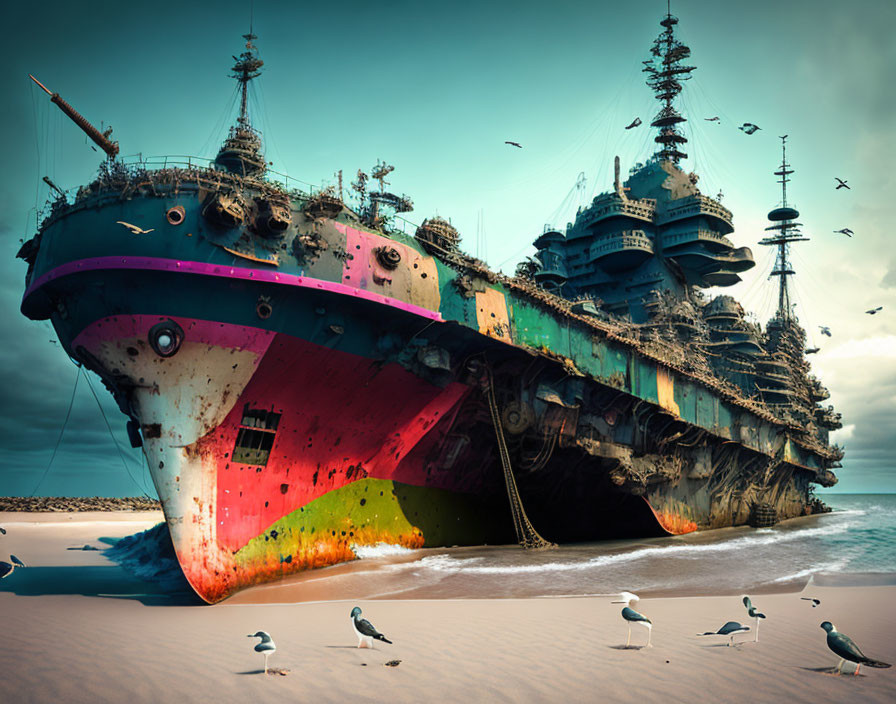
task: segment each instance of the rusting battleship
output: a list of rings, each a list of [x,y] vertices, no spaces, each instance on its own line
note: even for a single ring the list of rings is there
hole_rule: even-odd
[[[214,603],[243,588],[300,570],[354,559],[353,547],[386,542],[411,547],[513,542],[530,545],[689,531],[792,517],[814,511],[812,485],[830,486],[843,451],[827,441],[840,416],[818,404],[829,395],[805,362],[805,336],[788,303],[788,245],[800,239],[795,210],[785,202],[773,211],[766,244],[779,247],[780,307],[764,331],[749,320],[731,296],[704,297],[702,290],[736,283],[753,262],[750,250],[733,246],[732,213],[698,189],[696,176],[681,170],[685,140],[674,102],[690,72],[688,48],[675,37],[676,18],[667,14],[644,71],[662,106],[652,122],[659,151],[622,181],[618,159],[613,189],[597,197],[563,230],[548,228],[534,241],[538,253],[506,277],[460,251],[460,235],[449,222],[432,216],[407,235],[396,226],[396,215],[413,209],[409,198],[386,191],[387,163],[358,174],[350,200],[340,186],[314,191],[291,188],[266,167],[260,134],[248,119],[247,87],[263,68],[251,32],[232,70],[242,94],[239,116],[214,161],[153,164],[118,159],[118,146],[53,92],[52,98],[107,154],[96,179],[73,194],[58,191],[36,233],[18,253],[28,264],[22,312],[32,320],[51,320],[67,354],[100,376],[127,418],[131,443],[143,449],[183,572],[201,598]],[[791,171],[785,162],[779,171],[785,186]]]

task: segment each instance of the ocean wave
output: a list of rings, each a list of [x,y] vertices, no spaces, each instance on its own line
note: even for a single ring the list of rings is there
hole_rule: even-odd
[[[351,548],[358,559],[368,559],[387,556],[402,555],[409,555],[415,553],[414,549],[404,547],[399,545],[381,542],[374,545],[352,545]]]
[[[791,574],[785,575],[770,581],[769,584],[783,583],[809,577],[821,572],[838,572],[844,568],[849,560],[839,560],[839,561],[814,565],[808,568]]]
[[[447,554],[425,557],[416,564],[431,570],[443,572],[460,572],[478,574],[518,574],[547,572],[580,571],[654,557],[698,557],[710,553],[740,550],[810,538],[826,537],[844,533],[854,526],[850,521],[837,524],[804,529],[782,531],[774,529],[757,530],[755,534],[718,543],[673,545],[642,548],[634,551],[599,556],[580,561],[538,563],[521,565],[477,565],[483,558],[455,558]]]

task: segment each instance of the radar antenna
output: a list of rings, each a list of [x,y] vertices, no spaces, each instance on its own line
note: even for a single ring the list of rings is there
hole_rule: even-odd
[[[775,266],[770,276],[779,276],[779,286],[778,305],[776,315],[780,320],[792,320],[793,314],[787,278],[795,274],[788,257],[790,243],[809,240],[799,230],[801,223],[794,221],[800,215],[796,209],[788,205],[786,188],[790,174],[794,173],[786,159],[786,141],[788,134],[780,137],[782,141],[782,160],[780,168],[773,173],[781,177],[778,182],[782,184],[782,204],[768,214],[768,219],[774,223],[764,230],[776,233],[761,239],[759,244],[769,246],[778,246],[778,251]]]
[[[672,16],[667,2],[667,15],[659,22],[665,29],[654,42],[650,50],[653,58],[643,62],[645,66],[642,70],[648,74],[647,83],[663,106],[650,125],[659,128],[659,133],[654,141],[663,147],[655,155],[662,160],[670,160],[677,164],[680,159],[688,157],[679,147],[688,141],[680,132],[679,125],[687,120],[673,107],[673,102],[682,89],[682,82],[690,79],[690,74],[696,67],[680,63],[689,57],[691,52],[690,48],[675,38],[674,27],[679,20]]]

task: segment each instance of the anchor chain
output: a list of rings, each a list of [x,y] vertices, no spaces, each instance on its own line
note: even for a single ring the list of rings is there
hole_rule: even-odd
[[[499,454],[501,460],[514,526],[519,544],[525,549],[540,549],[558,547],[553,543],[546,540],[539,534],[529,520],[525,512],[511,467],[510,457],[503,432],[503,428],[494,393],[494,384],[491,370],[487,368],[487,394],[491,417],[496,432]]]

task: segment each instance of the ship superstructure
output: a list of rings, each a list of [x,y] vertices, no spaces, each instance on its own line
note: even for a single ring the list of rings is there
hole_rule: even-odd
[[[96,179],[71,197],[61,193],[19,255],[29,263],[22,312],[32,319],[50,319],[68,355],[101,377],[126,417],[133,446],[142,446],[183,571],[199,595],[213,603],[244,587],[305,569],[355,558],[354,546],[387,542],[411,547],[519,541],[526,545],[620,536],[665,534],[746,523],[760,506],[767,521],[811,511],[811,484],[837,481],[830,470],[843,455],[820,430],[801,423],[795,405],[817,418],[820,386],[804,374],[800,330],[786,320],[763,333],[729,296],[706,301],[702,288],[734,283],[753,263],[749,249],[734,247],[731,212],[698,191],[696,177],[680,169],[685,141],[673,100],[693,67],[682,65],[690,51],[673,36],[676,19],[667,13],[647,71],[662,106],[656,118],[658,153],[621,183],[618,163],[613,191],[597,197],[565,231],[549,229],[536,240],[537,258],[508,278],[462,252],[459,232],[444,218],[425,218],[412,237],[391,226],[393,216],[412,209],[411,199],[385,190],[393,167],[381,161],[352,184],[358,205],[344,203],[342,186],[307,192],[291,187],[266,168],[260,135],[249,120],[245,89],[262,67],[251,31],[233,69],[241,89],[240,114],[213,163],[124,163],[111,153]]]

